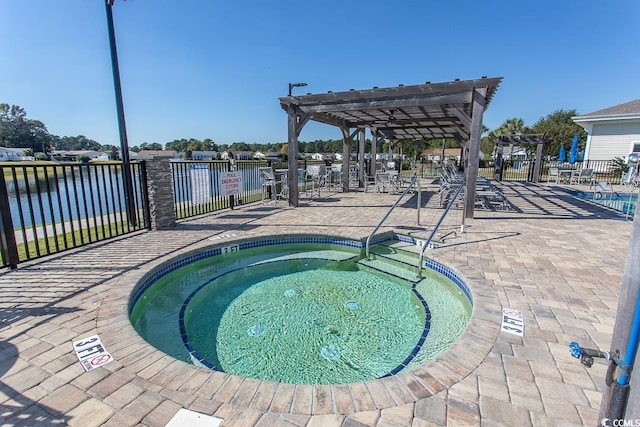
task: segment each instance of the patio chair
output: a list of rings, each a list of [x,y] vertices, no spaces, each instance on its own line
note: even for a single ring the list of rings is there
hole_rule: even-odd
[[[306,175],[313,181],[314,187],[318,190],[318,194],[321,189],[328,189],[330,186],[331,173],[330,170],[328,172],[325,165],[311,165],[307,167]]]
[[[259,167],[258,170],[261,181],[262,189],[262,202],[273,201],[276,203],[280,195],[278,187],[282,185],[282,181],[277,181],[273,169],[270,167]]]
[[[548,169],[548,173],[547,182],[554,181],[556,182],[554,183],[559,183],[559,168],[555,167],[551,167]]]
[[[386,191],[390,191],[391,184],[390,179],[390,174],[387,172],[376,172],[375,177],[375,187],[377,193],[382,193]]]
[[[586,168],[572,174],[570,180],[570,184],[592,183],[594,176],[594,172],[592,168]]]
[[[349,185],[352,186],[357,186],[358,184],[358,169],[357,165],[353,165],[355,166],[349,166]]]

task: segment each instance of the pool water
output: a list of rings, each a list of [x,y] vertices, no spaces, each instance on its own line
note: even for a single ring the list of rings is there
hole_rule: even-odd
[[[258,379],[300,384],[338,384],[374,379],[425,363],[450,346],[466,327],[471,311],[471,303],[457,285],[438,273],[429,270],[426,278],[412,282],[366,268],[357,262],[361,258],[359,249],[337,246],[295,244],[253,249],[207,258],[176,270],[159,279],[140,296],[131,311],[131,320],[137,331],[155,347],[183,361],[234,374]]]
[[[626,214],[632,215],[635,213],[635,209],[637,202],[638,195],[621,192],[620,193],[596,192],[590,191],[592,192],[575,192],[575,196],[581,199],[596,203]]]

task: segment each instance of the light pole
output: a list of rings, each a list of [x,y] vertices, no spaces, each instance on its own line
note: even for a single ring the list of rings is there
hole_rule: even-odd
[[[292,96],[292,89],[295,87],[302,87],[307,86],[307,83],[304,83],[300,82],[298,83],[289,83],[289,85],[288,96]]]
[[[127,213],[127,217],[131,225],[137,226],[137,217],[135,213],[135,208],[129,156],[129,150],[126,129],[122,94],[117,54],[112,8],[115,0],[104,0],[105,2],[108,30],[113,77],[116,100],[117,115],[121,150],[122,169],[125,201],[125,208]]]

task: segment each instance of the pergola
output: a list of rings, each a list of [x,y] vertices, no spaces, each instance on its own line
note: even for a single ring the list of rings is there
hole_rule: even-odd
[[[496,159],[494,167],[494,178],[499,181],[502,180],[502,167],[503,149],[504,145],[514,146],[531,145],[536,145],[536,153],[534,163],[534,169],[531,171],[530,182],[538,182],[538,178],[540,173],[543,145],[547,140],[543,134],[511,134],[499,136],[496,141]]]
[[[358,136],[359,148],[359,179],[362,180],[364,168],[365,132],[368,128],[373,136],[371,154],[372,158],[376,159],[376,147],[379,140],[385,138],[391,141],[410,140],[416,141],[447,138],[459,140],[464,149],[466,167],[465,218],[473,218],[475,191],[477,178],[483,115],[503,78],[479,78],[481,79],[436,83],[426,82],[425,84],[372,89],[289,96],[279,98],[281,106],[288,114],[288,164],[289,204],[297,207],[299,201],[297,160],[299,152],[298,138],[303,128],[310,120],[339,127],[343,136],[343,159],[349,159],[349,144]],[[349,191],[349,161],[343,161],[342,188],[345,192]]]

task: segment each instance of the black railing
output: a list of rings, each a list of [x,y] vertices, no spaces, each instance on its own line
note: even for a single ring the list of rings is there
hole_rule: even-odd
[[[556,168],[565,170],[592,169],[593,173],[592,179],[596,182],[601,181],[605,181],[615,185],[622,184],[622,179],[624,172],[626,172],[627,166],[618,164],[612,160],[587,160],[576,162],[572,164],[569,162],[543,161],[540,171],[539,181],[543,182],[555,179],[551,179],[548,174],[549,168]]]
[[[504,161],[499,172],[502,181],[521,181],[540,182],[555,181],[556,177],[549,177],[549,168],[555,168],[564,170],[593,169],[593,181],[605,181],[614,184],[621,184],[623,175],[627,167],[624,165],[620,165],[612,160],[594,160],[578,161],[574,163],[543,159],[539,171],[538,180],[534,179],[534,160]],[[483,167],[479,169],[479,175],[489,178],[495,178],[496,170],[492,165],[491,167]]]
[[[176,219],[183,219],[232,207],[236,205],[251,203],[261,200],[262,183],[259,174],[259,167],[266,167],[268,162],[248,160],[236,160],[233,164],[227,160],[216,160],[212,161],[195,161],[175,162],[171,164],[173,184]],[[222,184],[220,181],[221,173],[233,171],[240,172],[242,179],[242,189],[238,195],[229,196],[223,194]]]
[[[148,227],[148,210],[146,206],[146,171],[143,163],[131,163],[131,170],[134,194],[131,206],[134,212],[127,212],[124,191],[121,163],[83,164],[68,164],[0,165],[0,208],[2,212],[2,241],[0,253],[3,266],[15,268],[18,263],[140,230]]]

